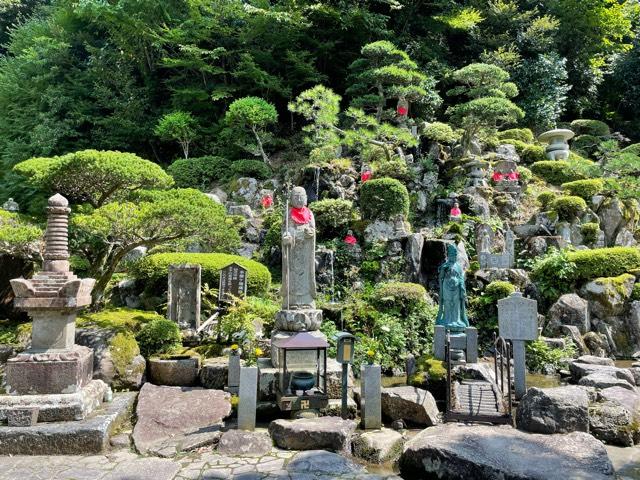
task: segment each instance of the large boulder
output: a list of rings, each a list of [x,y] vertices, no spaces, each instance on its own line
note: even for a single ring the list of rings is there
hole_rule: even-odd
[[[634,446],[634,440],[638,437],[638,428],[633,426],[633,421],[631,413],[623,406],[613,401],[607,401],[602,403],[598,403],[591,406],[589,411],[590,433],[597,438],[608,444],[623,446]]]
[[[451,424],[446,424],[431,428],[425,429],[406,443],[399,464],[402,478],[415,480],[436,478],[458,480],[472,479],[477,480],[555,480],[578,479],[601,480],[614,479],[614,469],[602,443],[588,434],[581,432],[559,435],[528,434],[509,427]]]
[[[587,393],[579,387],[571,386],[542,389],[534,387],[529,389],[522,398],[517,410],[517,425],[520,429],[532,432],[548,434],[559,433],[565,433],[577,431],[588,432],[589,423],[588,414],[588,407],[589,399]]]
[[[601,372],[595,372],[581,378],[578,383],[582,386],[594,387],[597,389],[603,389],[617,386],[631,390],[635,389],[628,381],[615,377],[609,373]]]
[[[419,388],[408,386],[400,386],[402,387],[383,388],[381,398],[382,414],[391,420],[401,420],[415,425],[432,426],[437,425],[440,421],[439,413],[435,399],[430,392]]]
[[[607,388],[599,392],[599,398],[604,401],[608,401],[616,403],[626,408],[631,414],[634,421],[640,423],[640,393],[636,390],[631,390],[617,386],[613,387]]]
[[[93,349],[94,369],[93,378],[102,380],[114,389],[120,390],[138,389],[142,384],[146,368],[146,361],[140,353],[137,343],[133,337],[128,337],[111,329],[103,328],[82,328],[76,330],[75,343]]]
[[[635,276],[628,274],[624,274],[614,277],[598,278],[586,284],[583,288],[584,295],[589,301],[590,309],[594,316],[600,319],[606,319],[610,317],[620,316],[625,312],[626,304],[631,295],[635,281]]]
[[[580,360],[585,357],[581,357],[576,360],[569,363],[569,368],[573,381],[577,383],[579,382],[581,378],[595,373],[606,374],[626,381],[632,385],[635,385],[635,378],[629,369],[614,367],[616,366],[588,363],[584,363]],[[598,357],[587,356],[593,359]],[[601,359],[605,361],[611,359]]]
[[[401,454],[404,441],[403,435],[396,431],[382,428],[384,429],[365,432],[356,437],[353,442],[353,455],[370,463],[384,463],[397,460]]]
[[[548,321],[547,328],[550,334],[556,334],[561,333],[561,326],[568,325],[577,327],[582,335],[591,329],[589,313],[589,303],[584,299],[573,293],[563,295],[550,307],[547,317]]]
[[[215,357],[217,358],[206,359],[199,372],[199,377],[200,385],[205,388],[222,390],[227,385],[228,371],[228,361],[227,357]]]
[[[295,420],[288,420],[280,419],[272,421],[269,427],[269,432],[276,445],[281,448],[291,450],[309,450],[326,449],[338,452],[346,452],[350,451],[352,437],[356,428],[356,422],[352,420],[344,420],[338,417],[331,417],[327,416],[316,418],[303,418]]]
[[[221,435],[220,428],[223,424],[223,420],[231,414],[230,394],[222,391],[198,388],[161,386],[145,383],[140,392],[136,409],[137,422],[133,432],[133,439],[137,450],[141,453],[174,453],[197,446],[218,441]]]

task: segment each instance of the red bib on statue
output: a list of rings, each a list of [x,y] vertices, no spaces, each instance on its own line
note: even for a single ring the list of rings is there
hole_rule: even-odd
[[[311,212],[308,207],[302,207],[298,208],[291,208],[291,217],[295,223],[300,224],[306,224],[310,222],[311,216]]]

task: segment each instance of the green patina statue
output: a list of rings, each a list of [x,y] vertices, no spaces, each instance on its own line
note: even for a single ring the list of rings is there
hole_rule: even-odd
[[[442,325],[448,330],[454,332],[464,331],[469,325],[465,308],[466,298],[465,277],[463,269],[457,261],[458,252],[456,246],[452,244],[447,244],[447,259],[439,268],[439,289],[440,293],[439,304],[439,308],[436,320],[436,325]]]

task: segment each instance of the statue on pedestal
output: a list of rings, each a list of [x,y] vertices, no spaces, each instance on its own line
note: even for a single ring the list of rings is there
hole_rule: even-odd
[[[470,325],[467,318],[465,305],[466,299],[465,274],[457,260],[458,253],[456,245],[451,244],[447,244],[447,260],[439,267],[439,287],[440,293],[439,304],[439,308],[436,320],[436,325],[444,326],[448,331],[463,331]]]

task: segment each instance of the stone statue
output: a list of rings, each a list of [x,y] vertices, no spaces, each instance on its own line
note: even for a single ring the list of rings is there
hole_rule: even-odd
[[[316,237],[315,220],[312,212],[307,206],[307,197],[304,188],[295,186],[291,192],[289,201],[290,203],[283,226],[282,240],[283,254],[282,277],[282,289],[283,303],[282,308],[287,310],[308,309],[314,309],[316,293],[315,268],[315,251]]]
[[[485,252],[491,252],[492,248],[492,244],[491,237],[489,233],[484,227],[479,230],[478,247],[478,253]]]
[[[452,244],[447,244],[447,260],[439,267],[439,285],[440,291],[439,308],[436,320],[436,325],[440,325],[453,332],[464,331],[469,325],[465,306],[466,298],[465,277],[464,272],[457,260],[458,253],[456,246]]]

